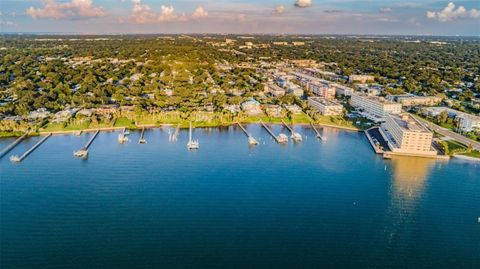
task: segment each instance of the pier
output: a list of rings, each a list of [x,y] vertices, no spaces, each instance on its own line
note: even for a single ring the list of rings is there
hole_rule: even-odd
[[[147,142],[145,138],[144,139],[145,128],[143,128],[141,132],[141,135],[139,140],[139,144],[146,144]]]
[[[88,156],[88,150],[90,146],[98,135],[100,131],[101,130],[97,130],[91,139],[86,143],[84,147],[79,150],[75,152],[74,151],[74,156],[83,158]]]
[[[277,136],[273,133],[274,132],[267,127],[264,122],[260,120],[260,123],[267,131],[275,140],[278,143],[288,143],[288,139],[286,135],[284,134],[280,134]]]
[[[0,152],[0,158],[2,158],[4,156],[19,144],[28,134],[28,132],[27,132],[21,136],[14,141],[5,148]]]
[[[293,128],[288,125],[282,120],[282,124],[291,132],[291,139],[295,141],[296,142],[301,142],[302,140],[302,136],[298,133],[295,132]]]
[[[42,144],[52,135],[51,133],[49,134],[43,138],[32,147],[28,150],[22,155],[20,157],[16,156],[11,156],[10,160],[13,162],[20,162],[22,161]]]
[[[249,144],[251,145],[255,145],[259,144],[257,140],[250,134],[248,132],[241,124],[242,123],[237,123],[239,127],[243,130],[243,132],[247,135]]]
[[[311,122],[310,124],[314,131],[315,131],[316,135],[317,138],[322,140],[323,141],[327,141],[327,138],[321,135],[320,133],[313,123]]]

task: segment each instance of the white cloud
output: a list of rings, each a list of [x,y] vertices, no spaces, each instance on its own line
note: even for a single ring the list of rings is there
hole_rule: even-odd
[[[198,19],[208,17],[208,12],[201,6],[200,6],[195,9],[195,11],[191,14],[192,19]]]
[[[146,4],[142,4],[141,0],[132,0],[133,6],[132,12],[129,16],[120,18],[119,21],[123,23],[124,22],[128,22],[140,24],[149,24],[165,22],[182,21],[187,21],[190,19],[194,20],[203,18],[208,17],[208,12],[201,6],[197,7],[194,11],[190,16],[183,14],[180,15],[175,13],[175,10],[173,6],[168,6],[162,5],[159,12],[153,11],[150,6]]]
[[[92,0],[72,0],[69,2],[58,2],[55,0],[41,0],[43,7],[39,8],[30,7],[26,10],[26,14],[31,16],[34,19],[42,18],[61,19],[75,19],[82,18],[99,17],[107,15],[102,7],[98,7],[94,6]]]
[[[443,22],[451,21],[457,19],[470,17],[473,18],[479,18],[480,16],[480,11],[473,9],[469,11],[466,10],[465,7],[461,6],[455,9],[456,5],[452,2],[451,2],[442,10],[437,12],[435,11],[428,11],[426,14],[427,18],[434,20],[437,20]]]
[[[279,5],[275,7],[274,13],[279,14],[283,14],[285,11],[285,7],[283,5]]]
[[[312,0],[296,0],[296,2],[294,4],[295,7],[304,8],[312,6]]]

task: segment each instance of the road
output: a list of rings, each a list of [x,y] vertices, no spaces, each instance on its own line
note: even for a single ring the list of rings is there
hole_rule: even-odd
[[[468,146],[468,145],[472,144],[473,148],[480,151],[480,143],[465,137],[464,136],[447,129],[439,126],[426,120],[419,117],[415,117],[428,127],[430,129],[440,134],[454,139],[455,140]]]

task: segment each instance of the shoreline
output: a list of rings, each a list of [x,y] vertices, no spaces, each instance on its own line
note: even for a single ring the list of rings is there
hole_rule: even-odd
[[[171,124],[156,124],[136,125],[133,129],[132,126],[108,127],[92,128],[73,130],[49,131],[40,131],[31,133],[27,136],[40,136],[47,135],[51,133],[52,135],[75,134],[79,132],[94,132],[98,130],[107,132],[112,131],[121,130],[125,128],[132,130],[139,130],[143,128],[148,129],[160,128],[164,127],[173,126],[177,126],[178,124],[173,123]],[[362,132],[363,130],[357,128],[335,125],[318,123],[314,123],[314,124],[324,128],[330,128],[353,132]],[[238,123],[232,123],[224,125],[200,125],[194,127],[196,128],[215,128],[228,127],[236,125]],[[0,138],[13,138],[21,136],[18,131],[13,131],[10,136],[6,135]],[[310,126],[310,123],[288,123],[294,126]],[[273,125],[283,125],[282,123],[276,122],[266,122],[266,124]],[[247,125],[252,124],[260,124],[253,122],[239,122]],[[180,128],[183,129],[187,127],[181,125]]]

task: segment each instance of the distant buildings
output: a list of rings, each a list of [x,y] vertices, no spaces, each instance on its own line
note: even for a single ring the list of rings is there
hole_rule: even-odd
[[[419,96],[411,94],[404,94],[400,95],[390,95],[386,97],[389,100],[397,102],[403,105],[404,106],[430,106],[439,104],[442,100],[442,98],[437,96]]]
[[[390,114],[386,115],[386,121],[381,126],[380,131],[382,135],[387,142],[390,149],[393,153],[397,153],[409,155],[419,155],[434,156],[438,154],[432,147],[433,133],[431,132],[417,120],[414,117],[407,113],[401,114]]]
[[[319,97],[309,97],[308,100],[308,104],[313,107],[317,109],[321,114],[326,116],[337,115],[342,115],[343,113],[343,106],[340,104],[331,100]]]
[[[422,110],[423,114],[427,116],[435,117],[443,112],[447,113],[449,117],[454,118],[458,122],[456,127],[458,132],[470,132],[476,130],[480,130],[480,116],[470,114],[460,111],[452,109],[448,107],[429,107]]]
[[[390,113],[397,114],[401,113],[402,105],[397,103],[392,102],[380,97],[373,96],[369,96],[363,93],[354,93],[351,98],[350,103],[354,108],[361,111],[362,115],[375,122],[384,122],[386,115]]]
[[[271,95],[275,97],[280,97],[284,95],[285,95],[286,91],[285,89],[275,84],[271,83],[266,87],[268,87],[268,91],[270,94]]]
[[[353,83],[354,82],[365,83],[375,81],[375,77],[370,75],[350,75],[349,78],[349,82]]]

